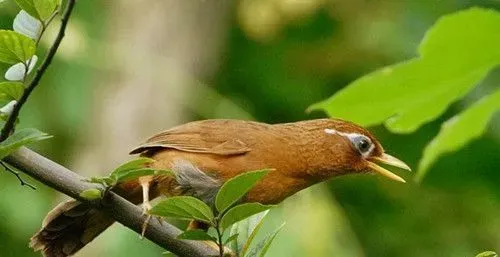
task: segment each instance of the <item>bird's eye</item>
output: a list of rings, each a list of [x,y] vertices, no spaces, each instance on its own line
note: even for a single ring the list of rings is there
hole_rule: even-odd
[[[366,154],[371,148],[372,145],[371,140],[363,136],[357,136],[352,139],[352,141],[354,145],[361,154]]]

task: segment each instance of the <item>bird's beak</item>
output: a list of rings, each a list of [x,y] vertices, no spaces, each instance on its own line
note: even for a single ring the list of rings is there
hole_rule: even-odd
[[[385,153],[380,156],[375,157],[371,157],[368,159],[372,160],[385,164],[392,166],[401,168],[406,170],[411,171],[411,168],[406,164],[400,160],[388,154],[385,154]],[[402,178],[397,175],[378,165],[371,161],[368,161],[368,167],[374,171],[384,176],[397,181],[405,183],[407,182]]]

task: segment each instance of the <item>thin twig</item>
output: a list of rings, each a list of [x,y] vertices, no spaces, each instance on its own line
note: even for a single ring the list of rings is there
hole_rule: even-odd
[[[7,166],[6,164],[0,161],[0,165],[3,166],[4,169],[9,172],[16,176],[16,177],[22,186],[27,186],[34,190],[36,190],[36,187],[33,185],[23,180],[20,175],[19,172],[16,171]]]
[[[14,107],[13,110],[1,131],[0,136],[0,142],[5,140],[10,134],[13,130],[18,116],[22,107],[26,102],[28,98],[31,94],[33,90],[37,87],[42,77],[49,66],[65,34],[65,30],[74,6],[76,0],[68,0],[66,8],[62,16],[61,21],[61,25],[59,31],[55,40],[53,44],[49,50],[46,57],[41,65],[37,70],[35,75],[29,84],[24,91],[22,95],[19,100]]]
[[[60,8],[55,11],[54,12],[47,20],[42,22],[43,29],[46,29],[52,21],[57,15],[60,11]]]

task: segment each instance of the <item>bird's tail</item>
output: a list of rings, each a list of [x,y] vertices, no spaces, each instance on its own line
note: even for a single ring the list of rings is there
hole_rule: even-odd
[[[103,212],[97,210],[86,204],[73,200],[61,203],[49,212],[43,222],[41,230],[31,238],[30,247],[37,251],[41,251],[44,257],[64,257],[69,256],[75,253],[114,223],[114,220]]]
[[[113,219],[105,213],[87,204],[79,202],[75,200],[71,200],[59,204],[51,211],[46,216],[42,224],[42,228],[31,238],[30,247],[37,251],[41,251],[44,257],[64,257],[72,255],[82,248],[114,223]],[[117,184],[113,191],[135,204],[142,202],[142,190],[137,181],[131,181]],[[149,197],[155,198],[154,194]]]

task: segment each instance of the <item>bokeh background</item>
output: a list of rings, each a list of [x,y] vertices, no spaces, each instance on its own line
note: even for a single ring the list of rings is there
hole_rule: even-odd
[[[21,126],[38,128],[53,135],[53,139],[32,146],[37,151],[86,176],[105,174],[129,157],[127,151],[152,134],[177,124],[197,119],[216,118],[252,119],[272,123],[324,117],[322,113],[305,114],[307,106],[330,96],[353,80],[375,69],[416,56],[416,48],[424,33],[440,16],[474,6],[481,6],[500,10],[500,2],[496,0],[396,0],[388,1],[366,0],[217,0],[111,1],[79,0],[65,38],[54,63],[22,113]],[[484,250],[500,250],[500,114],[490,123],[487,133],[461,150],[443,157],[434,165],[422,184],[401,184],[376,176],[350,176],[333,179],[293,196],[273,211],[266,221],[264,230],[271,231],[283,221],[288,222],[271,247],[270,256],[472,256]],[[0,175],[0,256],[40,256],[28,248],[29,237],[38,229],[45,214],[65,196],[37,182],[37,191],[19,185],[14,176],[2,171]],[[493,87],[500,85],[500,72],[498,68],[462,101],[453,105],[443,117],[408,135],[389,134],[383,127],[371,127],[389,152],[415,167],[427,142],[437,134],[440,123]],[[161,256],[163,250],[117,223],[76,256]],[[12,0],[0,2],[0,28],[11,29],[12,20],[19,10]],[[50,44],[58,25],[53,25],[42,42],[42,53]],[[398,172],[410,182],[413,174]]]

